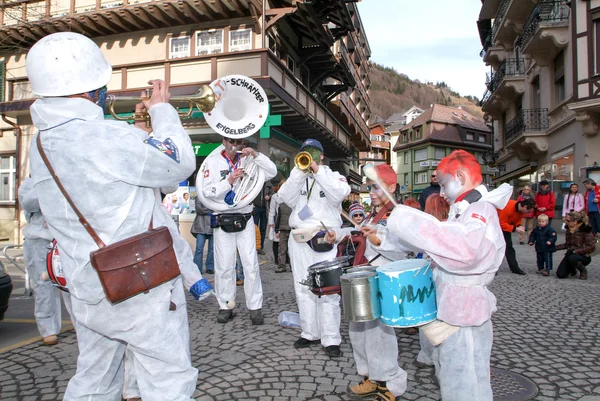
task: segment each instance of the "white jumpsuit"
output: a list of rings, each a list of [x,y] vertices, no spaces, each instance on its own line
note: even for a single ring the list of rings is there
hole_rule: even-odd
[[[389,218],[387,227],[390,232],[385,241],[397,241],[408,248],[427,253],[437,264],[434,273],[436,286],[438,313],[437,318],[446,323],[461,328],[434,348],[433,358],[440,384],[443,401],[462,401],[467,400],[492,401],[493,397],[490,381],[490,358],[493,339],[491,316],[496,310],[496,297],[486,288],[492,281],[503,259],[505,245],[496,210],[504,207],[512,194],[512,187],[504,184],[497,189],[490,192],[483,185],[476,188],[482,195],[481,199],[473,204],[463,201],[451,205],[448,222],[441,222],[432,216],[403,205],[396,207]]]
[[[262,308],[263,294],[256,248],[256,234],[252,218],[250,218],[243,231],[228,233],[219,228],[214,229],[215,292],[218,296],[220,309],[227,309],[227,301],[235,300],[236,290],[235,277],[236,255],[236,248],[242,263],[244,275],[244,289],[246,301],[246,305],[249,310],[257,310]],[[228,181],[228,177],[234,169],[243,165],[244,157],[238,158],[237,165],[232,166],[227,158],[221,153],[208,156],[204,163],[203,178],[201,190],[206,198],[225,205],[225,197],[232,188]],[[277,173],[276,165],[266,156],[259,153],[254,160],[257,167],[265,171],[265,181],[274,177]],[[252,213],[253,206],[251,202],[248,206],[228,208],[227,212],[216,212],[213,214],[224,213],[234,213],[247,214]],[[264,182],[255,185],[265,185]]]
[[[389,391],[395,396],[401,396],[407,390],[407,373],[398,364],[398,341],[394,328],[383,324],[379,318],[368,322],[349,322],[349,334],[358,375],[367,377],[372,381],[384,381]],[[365,258],[370,261],[372,266],[378,266],[398,260],[405,259],[407,251],[397,244],[390,249],[375,246],[366,238]],[[387,231],[385,227],[387,218],[383,218],[377,224],[377,236],[383,245]],[[336,233],[337,238],[341,239],[355,229],[351,228],[340,229],[341,235]],[[362,224],[370,224],[371,217]]]
[[[69,381],[64,398],[68,401],[90,400],[119,401],[123,385],[123,357],[127,346],[133,353],[132,370],[139,383],[141,397],[146,401],[190,401],[196,385],[197,371],[191,364],[185,295],[180,277],[116,305],[112,305],[107,301],[97,275],[89,261],[89,254],[98,247],[84,228],[60,191],[41,158],[34,139],[31,149],[31,170],[42,211],[59,246],[61,261],[70,290],[79,350],[76,375]],[[152,217],[154,227],[170,225],[170,218],[156,202],[155,188],[174,186],[190,176],[195,169],[195,156],[189,139],[174,108],[166,103],[154,105],[149,111],[153,122],[154,138],[148,141],[146,133],[125,123],[104,120],[102,109],[84,98],[44,98],[36,101],[31,108],[32,121],[40,131],[42,144],[54,169],[75,204],[104,242],[109,244],[146,231]],[[176,310],[170,310],[171,303],[176,304]]]
[[[277,192],[281,200],[293,209],[289,220],[290,228],[304,228],[321,227],[321,221],[329,228],[341,227],[342,221],[340,215],[342,210],[341,203],[350,192],[350,188],[345,178],[337,172],[333,172],[328,166],[321,165],[316,174],[307,174],[295,167],[291,172],[290,176]],[[319,297],[311,292],[308,287],[299,283],[307,278],[309,266],[336,256],[337,250],[335,246],[331,251],[322,253],[314,252],[307,243],[301,243],[296,241],[291,234],[288,243],[288,250],[293,273],[294,285],[302,329],[301,337],[312,341],[320,339],[323,347],[341,344],[340,327],[341,312],[340,303],[340,295],[326,295]],[[308,205],[313,215],[305,220],[300,219],[299,212]]]
[[[53,237],[40,210],[38,198],[31,178],[26,178],[21,185],[18,192],[20,205],[23,209],[28,224],[23,230],[25,241],[23,246],[25,265],[33,285],[35,304],[34,313],[39,333],[43,337],[60,334],[62,314],[60,297],[62,291],[53,285],[51,281],[42,279],[42,274],[47,272],[46,263],[46,257],[48,253],[48,248]]]

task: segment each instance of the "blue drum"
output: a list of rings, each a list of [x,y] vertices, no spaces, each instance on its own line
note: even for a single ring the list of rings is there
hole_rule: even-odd
[[[381,321],[388,326],[405,328],[420,326],[435,320],[437,316],[436,289],[431,269],[427,268],[431,262],[423,259],[412,259],[408,260],[401,260],[377,267],[381,312]]]

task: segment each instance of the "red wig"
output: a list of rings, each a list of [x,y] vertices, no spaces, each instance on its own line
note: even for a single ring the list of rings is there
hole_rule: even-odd
[[[407,198],[403,203],[403,205],[415,208],[420,210],[420,205],[418,201],[416,199],[412,198]]]
[[[448,218],[450,205],[444,198],[438,194],[432,194],[426,199],[425,206],[425,212],[435,217],[441,221],[446,221]]]
[[[469,176],[473,182],[479,184],[483,181],[480,164],[474,155],[464,150],[455,150],[449,155],[441,160],[437,168],[438,173],[445,174],[455,175],[458,170],[464,170]]]

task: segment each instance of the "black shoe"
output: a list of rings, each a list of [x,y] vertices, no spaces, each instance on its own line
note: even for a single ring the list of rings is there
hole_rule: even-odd
[[[522,241],[521,240],[520,245],[524,245],[524,242]]]
[[[209,274],[214,274],[214,270],[207,270],[206,273]]]
[[[333,345],[325,347],[325,351],[328,356],[331,357],[340,357],[341,355],[341,351],[339,346],[335,345]]]
[[[219,310],[219,312],[217,318],[217,322],[220,323],[227,323],[228,321],[233,319],[233,311],[231,310]]]
[[[263,325],[264,323],[264,317],[263,317],[261,309],[256,309],[258,310],[251,310],[250,313],[250,317],[253,325]]]
[[[278,266],[275,271],[277,273],[281,273],[286,272],[286,268],[285,265],[278,265]]]
[[[300,338],[294,342],[294,347],[297,348],[305,348],[311,346],[311,345],[320,344],[320,340],[308,340],[304,338]]]
[[[265,253],[262,249],[258,249],[260,250],[257,250],[257,253],[260,255],[265,255]]]
[[[526,275],[526,274],[523,270],[519,269],[517,270],[512,271],[512,273],[519,275]]]

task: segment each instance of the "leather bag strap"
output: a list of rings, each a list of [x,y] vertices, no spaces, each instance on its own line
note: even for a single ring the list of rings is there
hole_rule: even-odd
[[[55,173],[55,172],[49,161],[41,143],[41,132],[39,132],[36,141],[38,150],[45,164],[56,183],[61,192],[64,196],[78,217],[80,222],[89,234],[93,239],[99,248],[105,247],[106,245],[100,238],[79,210],[75,205],[70,197],[66,191],[60,180]]]

